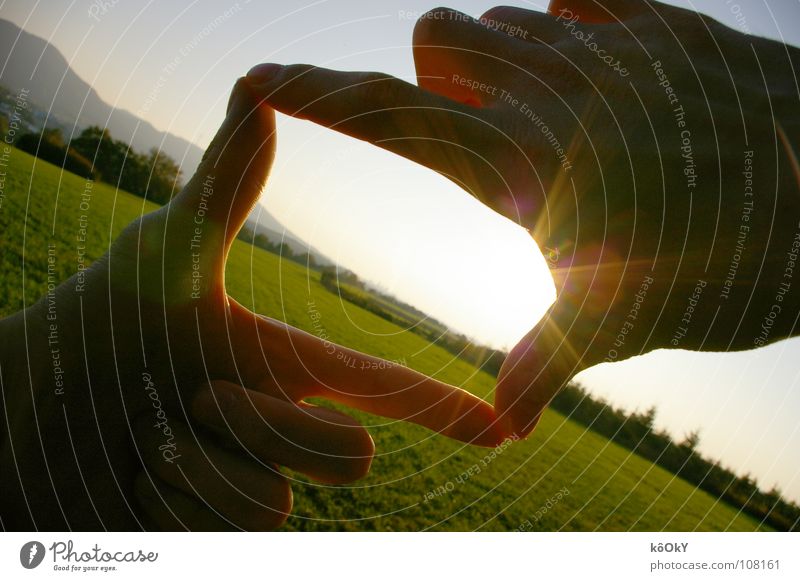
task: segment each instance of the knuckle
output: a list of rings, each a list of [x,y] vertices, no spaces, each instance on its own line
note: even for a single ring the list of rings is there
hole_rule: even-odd
[[[361,101],[372,105],[375,109],[379,109],[385,105],[388,105],[392,96],[397,94],[401,90],[399,81],[382,73],[372,72],[363,74],[358,82],[356,89],[358,96]]]

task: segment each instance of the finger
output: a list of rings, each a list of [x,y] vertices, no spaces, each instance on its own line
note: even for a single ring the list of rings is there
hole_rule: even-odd
[[[172,210],[200,229],[200,236],[207,246],[213,235],[224,243],[225,250],[229,247],[260,195],[269,173],[274,156],[276,139],[274,110],[259,103],[246,79],[238,79],[230,96],[226,118],[204,155],[203,160],[192,178],[170,206]]]
[[[556,301],[550,311],[535,328],[526,335],[509,353],[500,370],[495,400],[496,413],[509,432],[525,437],[534,429],[545,409],[559,390],[569,382],[571,378],[586,367],[585,343],[575,329],[575,325],[567,311],[574,309],[565,306],[563,301]]]
[[[185,424],[176,421],[168,425],[155,425],[144,415],[135,422],[134,433],[138,449],[148,471],[156,477],[202,504],[210,507],[222,518],[235,526],[248,530],[272,530],[282,525],[291,511],[292,495],[288,482],[275,468],[256,465],[252,460],[235,454],[222,448],[207,438],[196,436]]]
[[[513,219],[518,218],[515,192],[522,192],[532,200],[526,213],[542,212],[545,207],[543,192],[536,184],[531,192],[528,177],[535,163],[543,171],[558,171],[559,165],[547,136],[539,131],[525,134],[521,141],[517,117],[495,108],[476,108],[453,101],[392,77],[377,73],[338,72],[304,65],[261,65],[252,72],[254,86],[267,102],[279,111],[316,122],[346,134],[369,142],[435,170],[495,210]],[[563,115],[549,117],[561,123]]]
[[[154,477],[142,472],[136,478],[134,491],[140,506],[157,530],[164,531],[203,531],[207,532],[240,530],[218,515],[215,510],[206,504],[200,502]]]
[[[480,22],[488,27],[523,41],[542,44],[553,44],[570,36],[563,24],[556,19],[553,14],[509,6],[499,6],[490,9],[481,16]]]
[[[458,440],[484,446],[495,446],[506,436],[497,422],[492,406],[462,389],[443,383],[403,366],[358,352],[321,339],[280,322],[256,315],[231,300],[232,335],[239,372],[248,386],[297,402],[308,397],[323,397],[360,410],[395,419],[413,422]]]
[[[202,391],[192,404],[192,413],[196,419],[226,439],[244,447],[249,453],[266,462],[273,462],[305,474],[317,480],[331,484],[340,484],[358,480],[367,474],[374,454],[374,443],[366,430],[352,418],[338,412],[314,406],[298,405],[222,381],[216,381]]]
[[[494,124],[494,118],[485,111],[444,98],[399,79],[381,73],[341,72],[304,65],[283,66],[269,64],[256,66],[247,74],[253,86],[269,105],[286,114],[312,121],[345,134],[371,143],[437,171],[460,185],[475,189],[479,188],[481,173],[491,172],[498,149],[497,142],[506,139]]]
[[[465,14],[451,9],[438,8],[423,15],[415,26],[413,37],[413,51],[419,87],[458,102],[479,107],[489,106],[503,100],[503,96],[517,87],[517,80],[527,72],[520,64],[520,47],[526,47],[513,37],[493,29]]]

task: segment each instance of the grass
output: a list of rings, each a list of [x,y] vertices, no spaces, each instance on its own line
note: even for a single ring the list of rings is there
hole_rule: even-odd
[[[758,530],[760,524],[671,474],[555,412],[548,411],[532,438],[494,451],[465,447],[415,426],[355,413],[369,427],[379,450],[370,476],[352,486],[332,487],[309,483],[294,473],[295,511],[285,528],[297,530],[512,530],[520,527],[531,530]],[[46,291],[48,244],[54,244],[57,257],[55,275],[60,280],[72,274],[76,264],[76,239],[82,213],[87,215],[87,259],[97,259],[128,221],[153,207],[140,199],[101,183],[93,186],[88,213],[79,208],[85,181],[12,148],[0,204],[0,315],[6,315],[32,303]],[[237,240],[232,250],[227,271],[228,290],[236,299],[253,309],[314,333],[308,301],[321,316],[315,331],[324,330],[332,340],[385,358],[404,361],[409,366],[472,391],[482,397],[490,397],[495,379],[420,337],[338,298],[320,285],[318,273]]]

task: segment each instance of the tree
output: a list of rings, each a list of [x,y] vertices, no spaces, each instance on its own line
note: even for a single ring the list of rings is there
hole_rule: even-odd
[[[657,409],[655,406],[652,406],[644,412],[640,413],[635,413],[632,415],[632,419],[638,422],[650,430],[653,430]]]
[[[298,255],[294,257],[294,261],[298,263],[306,266],[310,269],[315,270],[317,269],[317,264],[314,255],[308,253],[304,253]]]
[[[254,236],[253,240],[253,244],[257,247],[270,252],[274,251],[275,249],[274,245],[266,235],[262,233],[259,233]]]
[[[176,162],[162,151],[157,148],[152,148],[145,162],[150,171],[150,179],[147,194],[148,199],[161,204],[167,204],[176,192],[181,189],[182,185],[181,181],[182,175],[182,171]]]
[[[52,142],[52,133],[49,137],[39,134],[24,134],[17,139],[15,147],[28,153],[87,179],[95,179],[91,163],[75,150]]]
[[[282,257],[290,260],[294,258],[294,253],[290,246],[287,243],[283,242],[278,245],[276,252],[278,254]]]
[[[153,148],[146,154],[138,153],[130,146],[122,141],[113,139],[108,130],[97,126],[86,127],[70,144],[69,146],[91,161],[101,180],[156,203],[167,204],[176,192],[182,188],[180,167],[174,160],[157,148]]]
[[[120,142],[113,140],[107,129],[96,126],[88,126],[79,135],[71,141],[70,146],[92,162],[95,170],[102,181],[115,185],[119,182],[128,147]]]
[[[680,445],[692,451],[696,450],[697,446],[699,445],[700,439],[700,434],[699,430],[693,430],[688,432],[683,440]]]
[[[8,118],[4,115],[0,114],[0,138],[4,139],[6,134],[8,130]]]
[[[65,146],[62,130],[59,128],[44,128],[41,133],[41,140],[62,148]]]

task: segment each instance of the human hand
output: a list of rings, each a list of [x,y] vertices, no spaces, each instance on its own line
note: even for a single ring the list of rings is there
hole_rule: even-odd
[[[494,406],[512,433],[528,434],[553,395],[576,373],[602,361],[619,361],[657,348],[674,347],[703,350],[747,349],[792,335],[800,299],[797,292],[782,295],[780,285],[792,272],[798,223],[798,165],[790,143],[800,140],[795,67],[800,58],[798,49],[737,32],[695,12],[643,0],[555,0],[547,14],[507,7],[491,9],[480,21],[448,9],[435,9],[420,19],[413,34],[418,87],[380,73],[335,72],[306,65],[259,65],[248,76],[265,101],[284,113],[308,119],[372,143],[438,171],[499,212],[528,228],[550,261],[558,295],[547,316],[510,352],[499,374]]]
[[[351,417],[302,402],[307,397],[321,397],[380,415],[412,421],[458,439],[492,446],[501,439],[491,406],[473,396],[399,366],[335,345],[335,350],[365,365],[335,366],[329,353],[331,344],[278,321],[252,313],[225,294],[224,270],[227,253],[267,179],[275,149],[274,111],[253,98],[246,80],[240,80],[232,93],[228,115],[192,180],[168,205],[135,221],[118,237],[107,254],[86,270],[53,289],[36,305],[0,322],[0,375],[7,428],[0,456],[0,513],[4,529],[136,529],[146,527],[271,529],[283,523],[291,507],[291,490],[276,465],[288,466],[326,483],[345,483],[366,474],[374,451],[370,435]]]

